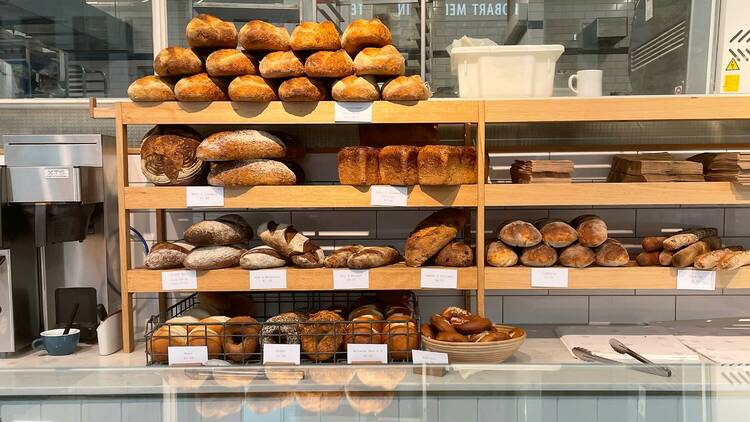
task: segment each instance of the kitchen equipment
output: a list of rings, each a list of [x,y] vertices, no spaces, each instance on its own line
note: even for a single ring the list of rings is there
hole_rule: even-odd
[[[656,365],[651,361],[637,353],[633,350],[618,340],[612,337],[609,342],[612,348],[619,353],[628,355],[645,364],[652,365]],[[667,376],[671,376],[671,370],[666,367],[661,367],[666,375]]]
[[[627,364],[595,355],[585,348],[577,347],[573,347],[573,354],[579,359],[586,362],[593,362],[614,365],[622,365],[626,367],[637,371],[659,376],[664,377],[671,377],[671,371],[665,372],[663,367],[647,365],[644,364],[632,365]]]
[[[603,71],[599,70],[580,70],[575,74],[571,75],[568,81],[568,87],[575,94],[580,97],[597,97],[602,96],[602,89]]]
[[[65,334],[63,329],[55,329],[42,332],[40,338],[35,339],[32,343],[32,349],[45,349],[49,355],[56,356],[70,355],[75,351],[79,339],[80,331],[76,329],[71,329],[69,333]]]
[[[96,341],[96,329],[99,323],[97,307],[97,293],[96,289],[89,287],[64,287],[66,288],[56,288],[54,304],[55,310],[56,328],[64,328],[69,316],[73,310],[75,305],[79,305],[78,317],[75,320],[73,326],[81,331],[81,342],[92,342]]]

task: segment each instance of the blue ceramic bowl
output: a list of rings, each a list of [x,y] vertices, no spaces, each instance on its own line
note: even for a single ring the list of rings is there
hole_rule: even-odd
[[[45,349],[49,355],[58,356],[69,355],[74,352],[79,341],[80,333],[79,329],[71,329],[67,335],[63,335],[64,329],[53,329],[41,333],[41,338],[35,339],[32,343],[32,349]]]

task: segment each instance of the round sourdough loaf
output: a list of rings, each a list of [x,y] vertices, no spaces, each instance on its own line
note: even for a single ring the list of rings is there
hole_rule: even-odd
[[[230,48],[236,48],[237,44],[237,30],[233,23],[224,21],[211,15],[205,14],[200,14],[191,19],[186,28],[186,36],[189,47],[197,48],[209,48],[213,49]]]
[[[318,79],[303,77],[297,77],[286,80],[280,84],[278,91],[278,96],[282,101],[297,102],[309,102],[322,101],[327,98],[325,85]]]
[[[286,78],[304,76],[305,72],[303,63],[298,55],[291,51],[278,51],[267,54],[261,61],[259,68],[261,76],[271,79],[278,78]]]
[[[353,61],[347,52],[342,49],[334,51],[319,51],[312,54],[305,60],[305,74],[310,77],[317,77],[340,78],[356,73]]]
[[[351,75],[334,82],[332,89],[332,96],[334,100],[345,102],[368,102],[380,99],[380,92],[374,77],[372,76],[359,76]]]
[[[147,132],[142,141],[140,149],[141,161],[141,168],[144,175],[149,181],[157,185],[189,185],[197,182],[203,178],[208,166],[196,157],[196,150],[200,142],[201,136],[191,128],[186,126],[158,125]]]
[[[244,252],[240,259],[240,266],[245,269],[253,270],[262,269],[282,267],[287,264],[285,257],[271,247],[266,245],[261,245]]]
[[[251,20],[242,27],[239,33],[239,40],[240,44],[245,50],[252,51],[283,51],[291,49],[289,32],[283,26],[279,27],[269,23],[259,20]]]
[[[185,231],[183,236],[188,243],[198,246],[221,245],[229,245],[248,242],[252,238],[253,230],[242,217],[236,214],[228,214],[213,220],[206,220],[192,225]]]
[[[417,74],[412,76],[399,76],[386,82],[382,88],[382,99],[388,101],[420,101],[430,99],[431,93],[427,86]]]
[[[511,248],[499,241],[492,241],[487,248],[487,264],[496,267],[508,267],[516,265],[518,262],[518,254]]]
[[[254,75],[245,75],[234,78],[229,85],[228,92],[229,96],[232,101],[245,102],[269,102],[279,100],[275,89],[271,82],[260,76]]]
[[[135,102],[147,102],[154,101],[158,102],[165,101],[175,101],[174,88],[174,84],[171,80],[157,76],[149,75],[140,78],[131,83],[127,92],[130,99]]]
[[[175,96],[180,101],[192,102],[213,101],[220,101],[227,100],[226,89],[227,91],[227,85],[226,81],[220,78],[211,77],[206,73],[200,73],[196,75],[185,77],[179,80],[175,86]]]
[[[375,18],[371,20],[359,19],[353,20],[347,27],[342,36],[342,48],[352,55],[355,55],[365,47],[382,47],[391,44],[392,38],[390,31],[379,19]]]
[[[255,75],[259,72],[257,59],[247,52],[234,49],[222,49],[213,52],[206,58],[206,70],[209,75],[215,77],[250,75]]]
[[[357,54],[354,60],[357,75],[399,76],[404,74],[405,70],[405,59],[397,49],[391,45],[387,45],[383,47],[369,47],[364,49]]]
[[[301,22],[292,32],[290,39],[291,48],[296,51],[337,50],[341,48],[341,44],[339,35],[335,25],[329,21],[325,21],[320,23],[312,22]]]
[[[163,77],[179,77],[192,75],[203,72],[203,63],[201,59],[192,49],[175,46],[162,49],[155,58],[153,63],[153,67],[156,74]]]

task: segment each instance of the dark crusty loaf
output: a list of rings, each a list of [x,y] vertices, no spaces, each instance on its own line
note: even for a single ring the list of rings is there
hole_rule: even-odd
[[[267,54],[260,62],[259,69],[261,76],[268,79],[296,77],[305,75],[305,70],[303,62],[297,54],[291,51],[277,51]]]
[[[355,69],[353,61],[347,52],[343,50],[337,50],[335,51],[319,51],[312,54],[305,60],[304,70],[307,76],[315,77],[340,78],[355,74]]]
[[[359,76],[351,75],[342,79],[335,81],[332,87],[332,96],[334,100],[344,102],[369,102],[378,100],[380,97],[380,91],[377,85],[375,78],[371,76]]]
[[[151,182],[157,185],[189,185],[197,182],[203,178],[208,166],[196,157],[196,150],[200,142],[201,136],[191,128],[186,126],[159,125],[148,131],[141,142],[141,169],[145,177]]]
[[[608,239],[596,249],[596,263],[601,266],[612,267],[625,266],[629,261],[629,255],[627,249],[618,241],[614,239]]]
[[[452,241],[440,250],[435,257],[435,265],[454,267],[467,267],[472,265],[474,261],[474,254],[472,248],[468,245],[459,241]]]
[[[506,245],[518,247],[531,247],[540,243],[543,237],[539,230],[532,224],[521,220],[515,220],[502,225],[499,231],[499,239],[505,243]]]
[[[486,255],[487,264],[496,267],[508,267],[516,265],[518,262],[518,255],[513,248],[509,247],[500,241],[493,241],[488,244]]]
[[[239,40],[240,44],[245,50],[252,51],[283,51],[291,49],[289,33],[283,26],[278,26],[259,20],[251,20],[242,27],[239,33]]]
[[[663,249],[663,242],[668,238],[664,236],[647,236],[642,239],[642,247],[644,251],[649,252],[659,251]]]
[[[546,267],[553,266],[557,261],[558,256],[556,250],[543,243],[537,245],[529,248],[522,249],[520,260],[523,265],[533,267]]]
[[[160,242],[153,246],[145,258],[144,263],[145,267],[151,269],[167,269],[180,268],[183,266],[183,262],[190,250],[177,244],[169,242]]]
[[[436,254],[449,243],[454,240],[464,225],[466,220],[465,214],[462,210],[454,208],[447,208],[434,213],[419,223],[415,229],[406,240],[405,257],[406,265],[413,267],[419,267]]]
[[[234,49],[223,49],[212,52],[206,59],[206,70],[209,75],[215,77],[237,76],[244,75],[254,75],[258,74],[258,60],[249,53],[245,51],[241,51]]]
[[[378,148],[355,146],[341,148],[337,155],[339,180],[341,184],[348,185],[375,185],[380,183],[379,174],[379,161],[378,156],[379,152]]]
[[[382,88],[381,95],[383,100],[388,101],[417,101],[426,100],[431,97],[431,92],[419,75],[414,75],[410,76],[399,76],[386,82]]]
[[[346,268],[349,257],[361,250],[365,247],[361,245],[350,245],[337,248],[324,260],[324,265],[329,268]]]
[[[192,49],[174,46],[162,49],[154,58],[153,67],[156,74],[162,77],[177,77],[188,76],[203,72],[203,63],[201,59]]]
[[[174,88],[174,84],[172,80],[151,75],[140,78],[131,83],[127,90],[128,96],[133,102],[150,102],[175,101]]]
[[[354,269],[366,269],[389,265],[398,262],[401,258],[400,253],[394,248],[390,246],[385,246],[381,247],[377,246],[365,247],[351,255],[347,261],[347,267]]]
[[[355,56],[354,63],[357,75],[395,76],[403,75],[405,70],[405,59],[397,49],[391,45],[387,45],[383,47],[371,47],[365,48]]]
[[[473,184],[477,184],[476,150],[474,147],[464,146],[434,145],[429,145],[420,148],[418,160],[419,183],[422,185],[450,185]]]
[[[590,248],[582,246],[578,244],[573,244],[563,249],[559,254],[558,261],[563,266],[575,268],[584,268],[589,266],[595,262],[595,254]]]
[[[636,263],[640,266],[655,266],[660,265],[660,251],[653,251],[649,252],[645,251],[640,253],[636,257]],[[670,266],[671,264],[671,255],[670,257]]]
[[[390,31],[379,19],[375,18],[371,20],[355,19],[349,24],[342,35],[341,41],[343,49],[353,56],[366,47],[382,47],[391,44],[392,38]]]
[[[252,229],[242,217],[236,214],[226,214],[214,220],[207,220],[191,225],[184,233],[185,241],[196,246],[223,245],[228,245],[247,242],[251,239],[253,234]]]
[[[175,97],[180,101],[223,101],[228,99],[227,94],[227,84],[224,79],[211,77],[206,73],[200,73],[195,75],[182,78],[175,84]]]
[[[379,172],[381,184],[405,186],[415,185],[419,183],[418,168],[418,160],[419,148],[414,146],[406,145],[392,145],[381,148],[379,154]]]
[[[213,186],[223,186],[227,187],[240,186],[290,185],[294,185],[297,179],[293,171],[288,166],[281,162],[267,159],[251,159],[235,161],[221,162],[213,164],[208,176],[208,183]]]
[[[325,254],[321,247],[316,246],[309,250],[302,253],[296,254],[291,255],[290,260],[296,265],[302,268],[319,268],[324,266]]]
[[[561,248],[569,246],[578,240],[578,236],[576,230],[568,224],[561,220],[545,218],[537,221],[533,224],[538,228],[542,236],[543,242],[549,246],[556,248]]]
[[[238,266],[241,255],[245,252],[241,246],[237,245],[235,246],[208,246],[198,247],[192,250],[186,257],[184,263],[184,267],[188,269],[201,270],[206,270],[226,268]]]
[[[595,215],[582,215],[571,221],[571,226],[575,228],[578,234],[579,243],[584,246],[591,247],[597,247],[606,241],[608,237],[608,229],[606,223],[599,217]]]
[[[214,133],[204,139],[198,147],[196,153],[198,158],[205,161],[226,161],[265,158],[285,158],[287,151],[285,143],[275,135],[267,131],[245,130],[223,131]]]
[[[260,76],[254,75],[242,75],[233,79],[229,85],[228,92],[229,97],[232,101],[257,102],[269,102],[278,100],[275,86],[268,80]]]
[[[238,39],[237,30],[233,23],[224,21],[208,14],[200,14],[191,19],[186,28],[186,37],[189,46],[196,48],[208,48],[212,49],[231,48],[236,48]]]
[[[337,50],[341,48],[341,44],[338,32],[335,25],[329,21],[325,21],[320,23],[312,22],[302,22],[293,30],[290,39],[291,48],[296,51]]]
[[[287,262],[286,258],[277,251],[269,246],[265,245],[261,245],[244,252],[240,259],[239,264],[242,268],[253,270],[261,269],[276,268],[285,266]]]
[[[318,79],[305,77],[297,77],[283,81],[280,85],[278,91],[278,96],[282,101],[299,102],[307,102],[322,101],[327,98],[326,88],[322,81]]]

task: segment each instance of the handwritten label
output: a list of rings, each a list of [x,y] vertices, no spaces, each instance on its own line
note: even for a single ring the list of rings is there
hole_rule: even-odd
[[[162,290],[197,290],[197,278],[195,270],[178,270],[176,271],[166,271],[161,273],[162,283]]]
[[[422,288],[457,289],[457,269],[451,269],[422,268],[420,272],[420,284]]]
[[[362,289],[369,289],[369,270],[363,269],[335,269],[333,272],[333,283],[334,289],[339,290]]]
[[[287,289],[287,273],[286,269],[267,269],[265,270],[253,270],[249,272],[250,289],[257,289],[267,290],[274,289]]]
[[[263,364],[272,363],[281,363],[299,365],[300,363],[300,344],[263,344]]]
[[[541,288],[568,288],[568,268],[531,268],[531,286]]]
[[[387,344],[347,344],[347,364],[360,363],[381,363],[386,364],[388,361]]]
[[[208,350],[207,346],[168,346],[168,365],[199,365],[208,361]]]
[[[223,187],[205,186],[195,186],[191,187],[186,187],[186,207],[224,207],[224,191]]]
[[[679,269],[677,272],[677,290],[715,290],[716,286],[716,271],[687,270],[683,269]]]
[[[385,185],[375,185],[370,188],[371,196],[371,206],[407,207],[408,197],[408,187]]]
[[[414,349],[412,352],[413,363],[418,364],[449,364],[448,357],[446,353],[426,351],[418,350]]]
[[[334,108],[334,116],[336,122],[363,122],[368,123],[372,122],[372,102],[336,102]]]
[[[44,168],[44,179],[68,179],[70,176],[69,169],[65,168]]]

